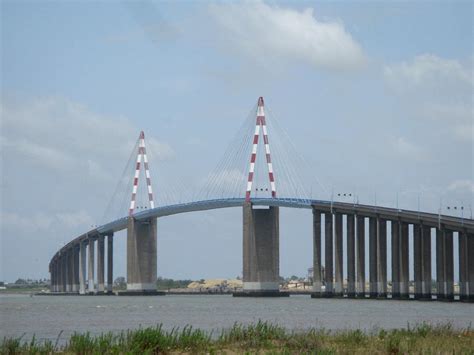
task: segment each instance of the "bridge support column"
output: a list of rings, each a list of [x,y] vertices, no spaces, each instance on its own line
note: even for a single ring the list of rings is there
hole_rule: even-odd
[[[400,221],[392,221],[391,224],[392,233],[391,236],[392,261],[392,299],[400,299]]]
[[[379,298],[387,298],[387,233],[386,220],[377,217],[377,257],[378,261],[377,266],[377,293]]]
[[[431,227],[426,226],[422,226],[421,233],[422,231],[422,247],[421,245],[422,251],[422,300],[432,300],[432,288],[431,251]]]
[[[405,299],[409,299],[409,227],[408,223],[403,222],[401,223],[400,246],[400,298]]]
[[[94,275],[95,257],[95,243],[93,238],[89,238],[88,245],[88,293],[91,294],[95,293]]]
[[[422,298],[422,267],[423,263],[422,242],[423,244],[422,235],[422,226],[419,224],[414,224],[413,231],[413,240],[414,250],[413,254],[414,266],[414,298],[418,299]]]
[[[68,252],[68,256],[69,278],[69,292],[74,292],[75,280],[74,278],[75,274],[74,254],[74,249],[72,246]]]
[[[468,282],[467,280],[468,276],[468,269],[467,265],[468,255],[467,240],[467,236],[465,232],[458,232],[458,250],[459,256],[458,254],[459,264],[459,296],[461,301],[467,300]]]
[[[446,286],[445,295],[446,299],[450,301],[454,300],[454,272],[453,249],[453,232],[445,230],[444,234],[445,250],[445,266],[444,264],[445,272]]]
[[[77,245],[73,247],[74,268],[73,279],[73,287],[72,291],[76,293],[80,292],[79,291],[79,248]]]
[[[444,231],[438,228],[436,231],[436,260],[437,282],[437,300],[444,300],[446,292],[445,264],[445,254]]]
[[[313,289],[312,298],[316,298],[321,297],[322,289],[322,283],[321,260],[322,253],[321,250],[321,212],[313,208],[313,271]]]
[[[104,265],[105,252],[104,243],[104,237],[103,235],[99,235],[97,245],[97,292],[99,293],[103,293],[105,289],[104,286]]]
[[[333,257],[333,217],[332,213],[325,213],[325,290],[324,297],[333,297],[333,264],[334,266]]]
[[[52,293],[56,292],[56,271],[55,262],[51,262],[50,265],[50,280],[51,278],[50,287],[50,292]]]
[[[253,209],[251,203],[246,202],[243,207],[243,292],[234,294],[234,296],[287,296],[288,294],[279,292],[279,207],[271,207],[267,209]]]
[[[357,224],[357,247],[356,251],[357,275],[357,288],[356,293],[357,291],[356,297],[365,298],[365,217],[361,216],[356,216]]]
[[[355,230],[354,215],[347,215],[347,221],[346,219],[347,227],[346,232],[347,240],[347,277],[348,281],[347,288],[347,295],[350,299],[355,297]]]
[[[85,294],[86,292],[86,245],[84,241],[81,241],[79,247],[79,293],[81,294]]]
[[[468,297],[467,297],[469,302],[474,302],[474,234],[467,234],[467,246],[468,252],[467,259],[467,270],[468,274],[467,279],[467,291]]]
[[[340,213],[335,213],[335,236],[334,240],[335,250],[335,285],[334,283],[335,294],[338,298],[343,296],[343,224],[343,215]]]
[[[377,296],[378,289],[377,285],[378,279],[377,273],[378,269],[377,250],[378,250],[377,241],[377,219],[374,217],[370,217],[369,220],[369,294],[370,298],[376,298]]]
[[[71,254],[70,250],[66,250],[64,258],[65,258],[65,263],[66,283],[66,290],[65,288],[66,293],[67,293],[71,292],[71,288],[72,282],[71,278],[72,274],[72,267],[71,258]]]
[[[110,233],[107,237],[107,293],[112,293],[113,291],[113,233]]]
[[[145,221],[140,221],[136,220],[131,216],[128,221],[127,236],[127,290],[126,294],[135,294],[150,293],[159,294],[156,290],[157,272],[157,219],[153,218]]]
[[[61,292],[67,292],[67,259],[65,254],[63,253],[61,256]]]

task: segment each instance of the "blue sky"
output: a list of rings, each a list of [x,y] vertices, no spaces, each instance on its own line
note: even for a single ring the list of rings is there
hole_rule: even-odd
[[[448,205],[474,206],[473,137],[473,5],[468,2],[177,2],[1,1],[1,110],[2,118],[1,255],[0,279],[47,276],[47,262],[60,245],[100,221],[140,129],[147,134],[158,196],[168,185],[159,185],[161,174],[197,187],[215,167],[235,133],[260,95],[264,97],[299,151],[311,164],[313,172],[329,190],[356,192],[362,202],[373,202],[393,206],[398,193],[400,207],[417,209],[419,195],[423,210],[437,211],[441,201],[444,214]],[[178,278],[233,277],[241,271],[241,210],[229,210],[177,216],[159,222],[158,275]],[[282,211],[281,274],[303,274],[311,264],[311,212]],[[118,238],[116,254],[124,256],[124,235]],[[118,256],[117,274],[125,274],[124,262]],[[206,257],[211,251],[216,259],[210,263]],[[318,198],[330,198],[319,190]]]

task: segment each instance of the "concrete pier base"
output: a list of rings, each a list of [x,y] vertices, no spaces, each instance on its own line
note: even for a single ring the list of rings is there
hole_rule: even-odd
[[[272,207],[261,209],[254,209],[250,202],[246,202],[243,207],[243,290],[233,296],[248,296],[262,297],[279,296],[279,207]]]
[[[145,221],[136,221],[133,217],[129,217],[127,232],[127,293],[133,292],[141,294],[145,292],[156,291],[157,269],[157,218]]]

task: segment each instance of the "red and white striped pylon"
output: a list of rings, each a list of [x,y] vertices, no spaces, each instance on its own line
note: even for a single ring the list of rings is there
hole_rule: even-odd
[[[138,184],[142,159],[143,159],[147,185],[150,208],[154,208],[153,192],[152,191],[151,180],[146,152],[144,131],[141,131],[140,133],[135,173],[133,182],[133,186],[130,206],[129,211],[129,215],[132,216],[135,208],[137,190],[138,188]]]
[[[246,201],[250,201],[250,197],[254,175],[255,165],[260,132],[263,131],[263,139],[265,147],[266,160],[267,164],[269,177],[271,188],[271,194],[273,198],[276,197],[276,189],[272,164],[271,159],[269,143],[266,124],[265,117],[264,106],[264,102],[263,97],[259,97],[258,102],[257,112],[256,125],[251,156],[250,163],[247,186],[246,197]]]

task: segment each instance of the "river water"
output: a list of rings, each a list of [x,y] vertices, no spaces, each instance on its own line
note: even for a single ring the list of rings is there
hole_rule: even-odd
[[[74,331],[97,333],[109,331],[116,332],[141,326],[151,326],[162,323],[165,328],[182,327],[188,324],[206,330],[212,330],[230,327],[236,322],[247,323],[265,320],[281,325],[291,330],[301,330],[313,327],[338,330],[355,328],[367,330],[382,328],[399,328],[425,321],[433,324],[450,322],[454,327],[468,327],[474,319],[474,305],[463,303],[373,300],[321,299],[313,299],[304,295],[294,295],[288,298],[234,298],[228,295],[178,295],[133,297],[121,296],[54,296],[0,295],[0,337],[23,335],[25,340],[30,338],[35,334],[37,339],[49,339],[56,341],[61,331],[59,342],[63,343]]]

